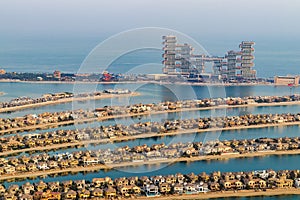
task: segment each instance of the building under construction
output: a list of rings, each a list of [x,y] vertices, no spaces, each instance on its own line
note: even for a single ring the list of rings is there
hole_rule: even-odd
[[[163,52],[164,50],[163,58],[164,58],[163,62],[164,66],[163,71],[164,74],[173,75],[178,74],[187,76],[191,74],[196,74],[200,75],[205,73],[206,63],[213,63],[213,73],[210,75],[218,76],[223,79],[231,80],[234,79],[245,79],[250,80],[256,78],[256,72],[254,69],[253,71],[254,63],[253,64],[254,56],[253,57],[254,48],[253,47],[255,43],[251,41],[244,41],[239,45],[240,49],[239,51],[228,51],[224,57],[210,56],[202,54],[201,55],[193,54],[193,47],[188,44],[178,44],[176,36],[169,35],[167,36],[163,36],[164,43]]]

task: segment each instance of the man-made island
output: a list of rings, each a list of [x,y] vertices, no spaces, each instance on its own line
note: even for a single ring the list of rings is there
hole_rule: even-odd
[[[51,105],[80,101],[96,100],[108,98],[125,97],[135,96],[140,95],[136,92],[132,92],[128,90],[120,90],[122,89],[115,90],[107,89],[109,90],[98,91],[91,93],[86,93],[74,94],[70,92],[52,93],[42,95],[42,97],[38,98],[23,97],[19,97],[11,100],[8,102],[0,102],[0,113],[3,112],[7,112],[20,110]]]
[[[91,151],[78,151],[70,153],[50,154],[45,153],[28,156],[5,158],[0,158],[0,180],[29,177],[62,173],[83,172],[93,171],[103,169],[108,169],[149,164],[184,162],[204,161],[226,159],[253,157],[272,155],[293,155],[300,154],[300,141],[298,137],[294,138],[275,138],[274,139],[264,138],[246,140],[216,141],[212,141],[205,143],[200,142],[178,143],[173,143],[166,145],[163,143],[150,146],[145,145],[130,147],[126,146],[117,148],[113,150],[107,149],[103,149]],[[40,149],[38,148],[31,148],[32,151]],[[5,154],[0,153],[3,157]]]
[[[31,114],[21,117],[0,119],[0,134],[4,134],[30,130],[41,129],[73,124],[107,120],[111,119],[131,117],[147,115],[151,115],[176,112],[184,112],[202,110],[222,109],[231,108],[235,108],[253,106],[267,106],[290,105],[295,105],[300,103],[299,99],[300,95],[291,95],[293,96],[273,97],[256,97],[234,98],[227,98],[195,100],[189,100],[173,102],[164,102],[156,104],[135,104],[127,106],[107,106],[93,110],[75,110],[56,112],[53,113],[47,112],[36,115],[37,114]],[[228,128],[219,123],[215,128]],[[269,118],[267,118],[260,123],[265,125]],[[206,128],[215,126],[208,124],[210,125],[205,125]],[[275,119],[279,122],[283,122],[281,119]],[[252,115],[247,117],[247,119],[253,117]],[[248,128],[248,123],[244,125]],[[249,123],[255,125],[255,123]],[[273,126],[269,124],[268,126]],[[268,117],[272,117],[272,115]]]
[[[107,177],[94,178],[91,180],[71,180],[59,182],[45,182],[41,181],[33,183],[28,182],[20,186],[15,184],[10,184],[7,188],[0,184],[0,195],[5,199],[68,199],[72,200],[79,199],[112,199],[116,198],[121,199],[125,198],[144,199],[203,199],[223,197],[233,197],[275,195],[300,194],[300,174],[299,170],[283,170],[279,171],[269,170],[258,170],[247,172],[222,172],[218,171],[207,174],[204,172],[197,174],[193,173],[187,174],[176,174],[164,175],[133,177],[119,177],[114,179]]]

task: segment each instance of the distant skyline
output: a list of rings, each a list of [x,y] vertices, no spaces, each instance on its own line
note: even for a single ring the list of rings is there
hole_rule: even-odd
[[[159,1],[151,0],[111,0],[107,1],[91,0],[72,0],[67,1],[55,0],[28,0],[24,1],[16,0],[0,0],[0,36],[20,37],[25,36],[41,36],[57,37],[68,36],[73,37],[95,36],[100,35],[105,37],[129,29],[141,27],[162,27],[174,29],[185,33],[195,37],[211,37],[248,38],[250,39],[260,37],[264,38],[273,37],[278,38],[285,37],[289,38],[299,36],[300,30],[298,19],[300,19],[300,1],[296,0],[183,0],[163,0]]]

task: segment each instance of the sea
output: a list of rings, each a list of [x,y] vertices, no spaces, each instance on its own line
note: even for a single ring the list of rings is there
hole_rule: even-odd
[[[284,86],[202,86],[181,85],[157,83],[93,84],[29,83],[13,82],[1,82],[0,91],[5,94],[0,97],[0,101],[8,101],[14,98],[23,96],[38,97],[45,93],[64,92],[91,92],[106,89],[128,89],[139,92],[140,96],[127,98],[105,99],[94,101],[68,103],[0,114],[0,118],[10,118],[32,114],[38,114],[44,112],[52,112],[76,109],[92,109],[109,105],[126,105],[134,103],[155,103],[159,102],[189,99],[269,95],[286,95],[300,93],[300,87],[291,88]],[[10,72],[47,72],[51,73],[55,70],[71,73],[76,73],[79,69],[85,58],[89,53],[104,38],[84,38],[76,39],[72,38],[58,39],[51,38],[46,40],[38,37],[34,38],[28,37],[15,40],[1,41],[0,50],[0,67]],[[197,174],[204,171],[208,173],[215,171],[247,171],[263,169],[272,169],[276,170],[287,169],[299,169],[299,163],[300,155],[283,155],[236,159],[190,162],[179,162],[167,164],[160,164],[118,168],[111,170],[100,170],[95,172],[71,174],[63,176],[41,177],[34,180],[20,180],[13,182],[3,182],[7,186],[17,183],[22,184],[28,181],[35,182],[42,178],[46,181],[54,181],[88,179],[99,177],[110,176],[110,178],[149,175],[159,175],[174,174],[178,172],[185,173],[193,172]],[[82,150],[111,149],[127,145],[132,146],[144,144],[150,145],[163,142],[167,144],[182,142],[202,141],[211,137],[218,140],[249,139],[264,137],[276,138],[281,137],[299,137],[299,126],[281,126],[261,129],[238,130],[209,133],[195,133],[184,135],[141,139],[133,141],[127,141],[111,144],[91,145],[78,148],[52,151],[48,152],[52,154]],[[292,39],[284,39],[287,41],[275,41],[268,38],[256,40],[255,64],[258,76],[267,78],[277,75],[295,74],[299,73],[298,67],[300,63],[300,48]],[[287,106],[239,108],[231,108],[216,110],[173,113],[137,118],[128,118],[61,127],[61,129],[71,129],[113,124],[117,123],[128,124],[149,121],[159,121],[177,119],[185,119],[210,116],[228,116],[248,114],[271,113],[295,113],[300,111],[300,105]],[[151,68],[154,62],[153,73],[159,73],[162,51],[150,49],[141,50],[127,53],[114,60],[108,68],[109,71],[117,73],[129,72],[137,66]],[[203,40],[196,38],[211,55],[223,55],[227,50],[238,49],[239,40]],[[287,196],[236,198],[248,200],[299,199],[299,196],[289,195]],[[39,132],[53,131],[60,128],[34,131]],[[27,134],[27,131],[18,134]]]

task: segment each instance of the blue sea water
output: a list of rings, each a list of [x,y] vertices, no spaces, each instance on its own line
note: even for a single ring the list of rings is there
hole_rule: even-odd
[[[90,52],[101,42],[107,38],[100,37],[72,37],[68,38],[64,37],[59,38],[51,37],[29,37],[9,37],[1,40],[0,51],[0,67],[8,71],[25,72],[52,72],[57,69],[66,72],[77,72],[81,64]],[[244,38],[238,39],[216,38],[201,38],[193,37],[198,42],[212,55],[224,56],[227,50],[238,50],[238,46],[241,40],[253,40],[256,42],[255,49],[255,67],[259,77],[273,77],[274,75],[299,74],[298,68],[300,63],[300,54],[299,39],[279,38],[281,39],[263,38]],[[155,63],[160,65],[152,70],[150,66],[146,66],[146,72],[152,72],[161,73],[162,50],[144,50],[132,52],[122,56],[114,61],[108,69],[114,72],[126,72],[133,67],[145,64]],[[95,63],[96,67],[101,64]],[[99,57],[107,55],[99,55]],[[184,43],[184,41],[179,42]]]

